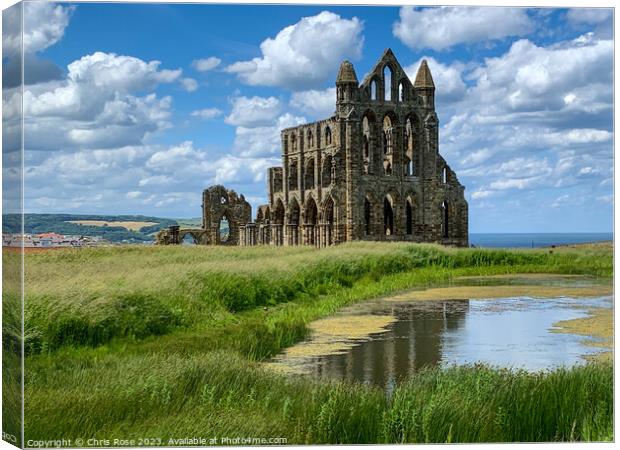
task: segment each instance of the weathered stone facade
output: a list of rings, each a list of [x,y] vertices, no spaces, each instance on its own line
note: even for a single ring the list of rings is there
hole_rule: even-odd
[[[336,81],[337,94],[335,115],[327,119],[282,130],[282,167],[271,167],[268,172],[268,205],[259,206],[255,222],[240,227],[239,245],[269,244],[274,245],[306,245],[325,246],[353,240],[370,240],[432,242],[460,246],[468,246],[468,206],[464,196],[464,188],[438,151],[438,121],[434,104],[435,87],[426,60],[421,63],[414,84],[410,81],[392,52],[388,48],[363,82],[359,85],[353,65],[346,60],[341,64]]]
[[[251,206],[245,199],[243,195],[238,195],[234,190],[227,190],[224,186],[216,185],[204,190],[202,198],[202,229],[182,228],[175,226],[160,231],[156,238],[156,243],[162,245],[173,245],[182,243],[186,235],[190,235],[193,239],[194,243],[204,245],[239,245],[240,229],[251,222]],[[222,227],[222,223],[228,223],[228,229]]]

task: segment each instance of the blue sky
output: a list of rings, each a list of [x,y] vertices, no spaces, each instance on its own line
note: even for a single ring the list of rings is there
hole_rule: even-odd
[[[334,78],[341,59],[352,60],[360,80],[389,46],[412,77],[423,57],[427,59],[435,80],[440,130],[440,151],[465,185],[472,232],[612,231],[613,186],[613,37],[610,9],[564,9],[452,8],[204,5],[172,4],[79,4],[27,3],[24,35],[26,83],[24,94],[26,177],[25,207],[27,211],[106,214],[142,214],[169,217],[199,217],[201,190],[219,182],[244,194],[254,206],[266,202],[266,168],[280,163],[279,129],[328,116],[334,111]],[[9,115],[18,95],[11,71],[17,50],[11,47],[13,30],[4,14],[3,108]]]

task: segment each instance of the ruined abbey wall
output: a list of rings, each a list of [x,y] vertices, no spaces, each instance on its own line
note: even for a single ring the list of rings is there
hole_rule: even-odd
[[[251,206],[245,199],[243,195],[238,195],[235,191],[226,189],[223,185],[216,185],[204,190],[202,197],[202,228],[182,228],[178,226],[173,226],[160,231],[156,236],[155,243],[161,245],[180,245],[186,237],[190,237],[194,244],[205,245],[240,245],[240,230],[245,230],[245,226],[251,222]]]
[[[336,81],[336,99],[334,115],[327,119],[282,130],[282,166],[268,169],[268,204],[259,206],[255,221],[251,223],[251,207],[244,197],[221,186],[213,186],[203,192],[203,221],[201,229],[184,229],[172,227],[159,233],[156,240],[161,244],[180,244],[185,236],[191,236],[196,243],[214,245],[310,245],[321,247],[355,240],[433,242],[458,246],[468,246],[468,206],[464,196],[464,188],[439,151],[439,124],[434,105],[435,86],[427,63],[423,60],[413,84],[406,74],[392,52],[387,49],[367,77],[359,84],[352,64],[346,61],[341,64]]]
[[[346,61],[341,65],[336,82],[337,96],[334,115],[328,119],[282,130],[282,166],[268,169],[269,204],[259,207],[255,222],[240,228],[240,244],[305,245],[325,246],[353,240],[370,240],[432,242],[461,246],[468,246],[468,206],[464,196],[464,188],[439,152],[438,121],[434,104],[434,83],[426,62],[421,65],[414,84],[410,80],[389,48],[360,85],[352,65]]]

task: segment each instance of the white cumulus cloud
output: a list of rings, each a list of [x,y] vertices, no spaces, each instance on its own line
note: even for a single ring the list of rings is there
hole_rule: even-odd
[[[187,77],[180,79],[180,81],[181,85],[185,91],[189,92],[193,92],[197,90],[198,88],[198,83],[195,79]]]
[[[197,59],[192,62],[192,67],[196,70],[200,72],[206,72],[212,70],[221,64],[221,59],[214,57],[207,57],[209,58]]]
[[[296,92],[292,94],[290,102],[291,106],[292,106],[316,119],[321,119],[329,117],[335,112],[336,104],[336,88],[332,87],[324,90],[311,90]]]
[[[246,127],[252,127],[263,126],[269,124],[278,116],[282,109],[282,104],[276,97],[261,97],[257,96],[251,97],[240,96],[233,99],[232,112],[224,119],[227,124]]]
[[[146,135],[167,127],[169,124],[171,97],[158,98],[154,92],[141,96],[136,94],[146,91],[153,90],[161,83],[171,83],[181,75],[181,70],[161,70],[159,61],[146,62],[137,58],[109,53],[98,52],[86,56],[69,64],[67,78],[61,80],[27,86],[24,91],[25,144],[27,148],[57,150],[63,148],[75,148],[120,147],[140,144]],[[12,98],[19,98],[19,92],[3,95],[3,104],[13,104]]]
[[[317,15],[303,18],[298,22],[281,30],[275,37],[266,39],[260,46],[262,55],[251,60],[237,62],[227,67],[226,71],[237,74],[242,82],[253,85],[275,86],[296,89],[311,88],[321,84],[330,76],[334,76],[342,59],[360,57],[364,39],[362,35],[363,23],[356,17],[347,19],[328,11],[323,11]]]
[[[493,7],[444,7],[416,8],[409,6],[401,7],[399,20],[393,24],[393,34],[409,47],[413,49],[420,49],[427,48],[435,50],[443,50],[458,44],[467,43],[474,43],[524,35],[532,31],[533,25],[525,9],[517,8]]]
[[[423,57],[416,62],[404,68],[406,73],[412,82],[414,81],[418,70],[423,59],[426,59],[436,87],[436,95],[438,102],[451,102],[461,100],[464,96],[466,92],[466,86],[462,78],[463,66],[457,62],[448,65],[440,63],[434,57]]]
[[[567,18],[570,23],[575,24],[597,25],[611,20],[613,15],[613,8],[571,8],[567,13]]]
[[[281,139],[280,134],[281,130],[287,128],[302,124],[307,122],[304,117],[295,116],[289,113],[285,113],[269,124],[265,126],[253,127],[248,127],[240,126],[236,128],[235,133],[234,149],[243,157],[272,157],[276,155],[280,155],[281,149]]]
[[[23,53],[33,53],[43,50],[59,41],[63,36],[65,30],[69,23],[71,15],[75,8],[74,6],[65,6],[50,2],[24,2],[23,45]],[[13,7],[3,12],[3,51],[5,56],[19,54],[22,46],[21,12],[19,8]]]
[[[204,119],[211,119],[219,116],[223,113],[220,109],[216,108],[204,108],[206,109],[196,110],[191,112],[191,116],[196,117],[198,117]]]

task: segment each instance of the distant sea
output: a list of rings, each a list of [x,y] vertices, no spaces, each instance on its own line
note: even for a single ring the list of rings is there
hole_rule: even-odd
[[[544,247],[555,245],[560,245],[584,243],[613,240],[613,233],[607,233],[504,233],[471,233],[469,236],[471,245],[478,247],[498,247],[521,248]]]

